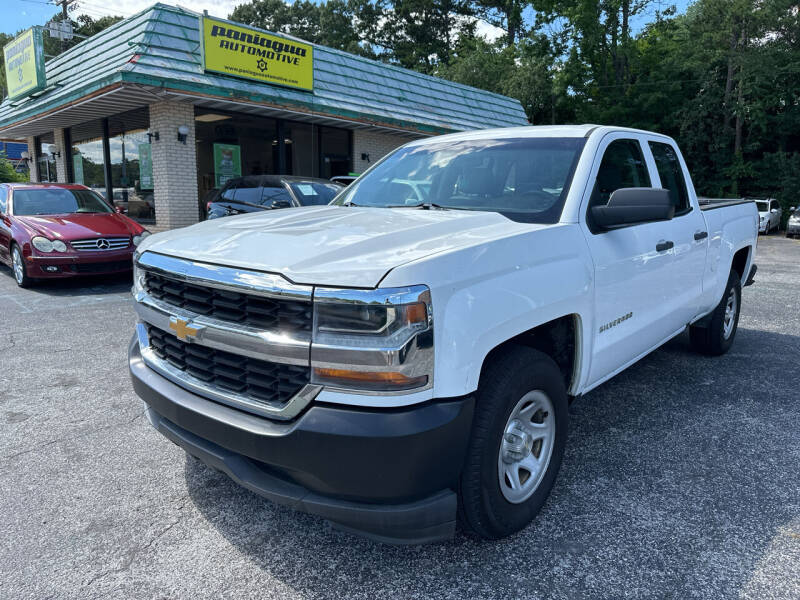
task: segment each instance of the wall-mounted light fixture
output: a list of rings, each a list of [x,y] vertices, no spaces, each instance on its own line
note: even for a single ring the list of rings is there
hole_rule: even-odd
[[[178,126],[178,133],[177,138],[180,143],[185,144],[189,133],[189,127],[185,125]]]
[[[154,139],[159,142],[160,136],[160,135],[158,131],[157,131],[153,133],[149,132],[147,133],[148,139],[148,143],[152,143],[153,139]]]
[[[370,162],[370,155],[367,153],[361,153],[361,160],[363,161]]]
[[[55,159],[55,158],[60,157],[61,152],[58,152],[58,147],[54,144],[50,144],[48,147],[48,151],[51,156]]]
[[[29,152],[25,151],[22,151],[20,155],[22,160],[24,161],[28,161],[30,159],[30,155]]]

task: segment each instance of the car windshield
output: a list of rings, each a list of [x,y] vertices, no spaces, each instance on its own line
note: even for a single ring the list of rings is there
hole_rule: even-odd
[[[111,213],[112,209],[102,198],[90,190],[55,188],[40,188],[38,189],[25,189],[15,190],[13,194],[13,211],[15,215],[24,216],[81,213]]]
[[[329,204],[338,193],[345,188],[337,184],[306,181],[304,182],[291,182],[290,186],[301,205],[305,206],[316,205],[324,205]]]
[[[585,138],[511,138],[453,141],[404,147],[389,156],[337,198],[335,204],[378,207],[407,207],[442,208],[498,212],[514,220],[527,222],[552,223],[559,220],[576,162],[585,142]]]
[[[767,202],[756,202],[757,206],[757,210],[760,212],[766,212],[769,210]]]

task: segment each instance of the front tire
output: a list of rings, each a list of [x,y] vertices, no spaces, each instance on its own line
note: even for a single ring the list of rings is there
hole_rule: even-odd
[[[27,275],[27,271],[22,253],[20,247],[15,243],[12,247],[12,271],[16,282],[19,287],[24,288],[29,287],[33,280]]]
[[[556,363],[544,353],[526,347],[513,346],[501,350],[484,369],[478,389],[471,437],[459,485],[459,515],[463,525],[482,538],[498,539],[518,531],[528,525],[541,509],[552,488],[560,466],[566,445],[568,424],[567,396],[563,377]]]
[[[707,327],[690,326],[690,341],[695,350],[704,354],[717,356],[726,353],[732,346],[738,326],[741,303],[741,283],[738,274],[732,269],[722,299],[710,316]]]

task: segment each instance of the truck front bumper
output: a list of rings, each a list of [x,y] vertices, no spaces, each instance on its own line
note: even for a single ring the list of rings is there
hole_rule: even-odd
[[[424,543],[453,537],[457,507],[455,488],[464,459],[472,421],[474,401],[471,397],[434,401],[407,408],[382,410],[349,408],[313,403],[303,414],[289,422],[273,421],[208,400],[179,386],[150,369],[142,359],[136,335],[129,346],[129,365],[134,389],[147,405],[147,415],[152,425],[167,438],[207,464],[223,472],[243,486],[275,502],[325,518],[335,526],[388,543]]]

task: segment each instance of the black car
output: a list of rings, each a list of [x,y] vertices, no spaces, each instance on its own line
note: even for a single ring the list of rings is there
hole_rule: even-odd
[[[304,206],[328,204],[344,187],[328,180],[297,176],[269,175],[251,175],[228,180],[211,201],[207,205],[207,218],[211,219],[255,211]]]

